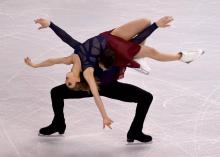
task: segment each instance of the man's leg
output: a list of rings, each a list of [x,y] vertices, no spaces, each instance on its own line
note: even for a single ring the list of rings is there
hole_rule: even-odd
[[[48,126],[40,129],[39,133],[43,135],[50,135],[56,132],[59,132],[59,134],[63,134],[64,133],[66,128],[64,115],[63,111],[64,105],[64,99],[76,98],[80,98],[91,97],[91,95],[89,92],[83,91],[74,91],[69,89],[66,85],[67,84],[63,84],[53,88],[52,87],[51,94],[52,105],[54,113],[54,117],[52,123]]]
[[[100,86],[100,95],[119,100],[127,102],[135,102],[137,103],[136,112],[132,123],[128,132],[127,137],[128,142],[132,142],[136,139],[142,142],[148,142],[152,140],[153,139],[149,136],[142,133],[143,126],[145,118],[153,98],[152,94],[137,87],[129,84],[117,82],[108,85],[102,86]]]

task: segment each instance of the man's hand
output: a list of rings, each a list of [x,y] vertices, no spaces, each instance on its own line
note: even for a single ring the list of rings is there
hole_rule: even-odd
[[[34,68],[38,67],[36,65],[32,63],[31,59],[28,57],[27,56],[24,60],[24,61],[27,65],[32,67]]]
[[[46,28],[50,26],[50,21],[45,19],[40,18],[33,21],[37,24],[38,24],[42,25],[37,29],[41,30],[40,29]]]
[[[156,23],[158,27],[165,28],[165,27],[169,27],[171,25],[169,23],[174,20],[173,17],[169,16],[165,16],[165,17],[160,18]]]

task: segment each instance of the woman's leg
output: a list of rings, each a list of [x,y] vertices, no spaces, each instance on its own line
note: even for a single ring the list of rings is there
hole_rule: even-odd
[[[134,43],[141,44],[139,45],[144,45],[145,40],[146,42],[147,37],[149,37],[158,27],[156,23],[151,24],[150,26],[148,26],[141,31],[141,32],[136,35],[138,36],[136,36],[129,41],[132,41]]]
[[[133,21],[132,21],[121,26],[115,29],[111,32],[111,34],[119,37],[125,40],[129,40],[136,36],[138,34],[151,24],[151,21],[147,19],[141,19]]]
[[[173,54],[169,53],[171,54],[166,53],[162,53],[157,50],[153,48],[148,46],[143,46],[142,44],[140,51],[133,57],[136,59],[147,57],[151,58],[155,60],[162,61],[175,61],[180,60],[181,56],[182,56],[181,52],[177,52]]]

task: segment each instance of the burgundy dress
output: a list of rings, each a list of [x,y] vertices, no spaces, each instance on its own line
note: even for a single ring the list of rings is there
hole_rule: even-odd
[[[107,46],[115,52],[115,59],[114,66],[120,67],[119,73],[118,76],[119,79],[124,77],[124,73],[126,69],[126,67],[137,68],[141,67],[140,66],[140,64],[133,60],[135,55],[138,53],[141,47],[140,45],[131,41],[128,41],[116,36],[112,35],[111,36],[112,29],[111,31],[107,31],[100,34],[101,35],[105,37],[107,41]]]
[[[140,48],[141,48],[139,44],[145,40],[152,32],[158,28],[158,26],[154,23],[146,28],[136,36],[130,40],[128,41],[125,40],[121,38],[110,34],[113,31],[107,31],[89,39],[82,43],[79,42],[73,38],[63,30],[51,22],[50,27],[60,38],[62,40],[70,46],[75,50],[74,53],[78,54],[81,60],[82,68],[83,72],[86,68],[91,67],[95,68],[97,64],[99,56],[108,48],[112,49],[115,53],[115,61],[113,67],[113,71],[110,67],[108,76],[113,75],[112,80],[116,80],[122,78],[123,78],[126,67],[137,68],[141,67],[138,63],[133,60],[135,55],[139,52]]]

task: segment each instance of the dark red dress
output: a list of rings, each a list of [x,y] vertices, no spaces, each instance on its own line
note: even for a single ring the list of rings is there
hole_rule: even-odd
[[[107,31],[100,34],[106,38],[108,47],[114,51],[115,53],[115,59],[114,66],[116,66],[120,67],[120,71],[118,75],[118,78],[123,78],[126,67],[137,68],[141,67],[140,66],[140,64],[133,60],[135,55],[138,53],[141,47],[140,45],[131,41],[127,41],[121,38],[110,34],[113,31],[111,30],[112,31]]]

